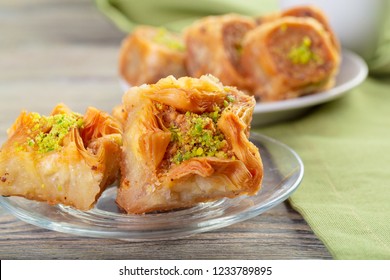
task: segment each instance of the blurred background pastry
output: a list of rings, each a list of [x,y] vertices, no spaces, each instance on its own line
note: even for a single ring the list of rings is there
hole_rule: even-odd
[[[137,86],[146,83],[155,83],[160,79],[169,75],[177,77],[186,76],[186,71],[184,66],[185,50],[184,44],[180,36],[172,33],[163,28],[148,26],[138,26],[123,41],[120,49],[119,64],[119,72],[122,78],[131,86]]]
[[[251,92],[262,102],[274,101],[292,98],[328,89],[334,85],[340,62],[340,55],[338,47],[334,44],[332,35],[315,19],[308,17],[295,17],[288,16],[266,21],[247,33],[243,41],[242,48],[241,64],[245,75],[251,79],[252,85]]]
[[[249,85],[248,80],[242,73],[240,62],[240,58],[242,50],[242,40],[247,32],[255,27],[255,21],[251,18],[233,14],[229,14],[221,16],[214,16],[206,17],[195,22],[184,31],[184,35],[187,53],[186,56],[186,65],[189,76],[194,77],[199,77],[205,74],[211,74],[217,77],[224,85],[235,86],[242,90],[247,89]]]
[[[268,14],[261,16],[256,18],[256,23],[259,25],[263,23],[267,22],[283,17],[290,16],[295,17],[312,18],[318,21],[330,35],[333,45],[338,49],[340,49],[339,41],[336,36],[330,25],[329,21],[327,17],[322,10],[312,5],[303,5],[299,6],[295,6],[281,11]]]

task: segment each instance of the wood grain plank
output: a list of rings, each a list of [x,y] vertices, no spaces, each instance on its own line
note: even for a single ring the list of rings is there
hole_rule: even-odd
[[[174,240],[139,242],[131,242],[123,240],[104,239],[81,237],[74,236],[42,229],[15,219],[12,215],[4,214],[0,216],[0,229],[1,233],[0,240],[0,259],[326,259],[331,258],[329,254],[313,234],[302,218],[286,204],[282,204],[257,217],[228,227],[213,231],[199,234],[186,238]]]

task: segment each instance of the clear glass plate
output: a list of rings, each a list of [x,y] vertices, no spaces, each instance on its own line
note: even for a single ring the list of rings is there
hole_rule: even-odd
[[[244,196],[231,199],[223,199],[213,202],[200,204],[191,208],[163,213],[158,213],[139,215],[132,215],[121,213],[115,204],[116,190],[115,186],[110,187],[104,192],[93,209],[84,212],[62,205],[53,206],[42,202],[31,201],[20,197],[0,197],[0,205],[18,218],[28,223],[51,230],[83,236],[124,239],[135,241],[173,239],[180,238],[202,232],[213,230],[231,225],[235,223],[249,219],[266,211],[287,199],[298,186],[303,178],[304,168],[301,159],[291,148],[271,138],[258,134],[252,133],[251,140],[260,150],[264,166],[264,176],[262,190],[255,196]]]

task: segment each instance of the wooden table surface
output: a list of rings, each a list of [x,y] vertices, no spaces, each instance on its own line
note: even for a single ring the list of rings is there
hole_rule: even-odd
[[[7,129],[23,109],[48,114],[57,103],[64,102],[74,110],[82,113],[90,105],[111,112],[112,107],[121,101],[122,91],[118,83],[117,68],[117,59],[120,43],[125,35],[112,25],[96,8],[92,0],[2,0],[0,6],[0,143],[5,142]],[[0,207],[0,259],[331,259],[330,254],[313,233],[302,217],[285,202],[254,218],[225,228],[195,235],[184,239],[165,241],[129,242],[120,240],[80,237],[48,230],[31,225],[19,220]]]

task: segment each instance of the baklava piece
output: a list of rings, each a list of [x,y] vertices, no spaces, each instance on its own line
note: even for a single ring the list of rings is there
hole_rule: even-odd
[[[262,102],[282,100],[292,98],[325,90],[333,86],[340,62],[340,55],[333,43],[329,32],[315,19],[308,17],[293,17],[287,16],[275,20],[263,23],[246,34],[243,43],[241,61],[245,74],[251,79],[252,91],[257,98]]]
[[[155,83],[160,79],[169,75],[177,77],[187,76],[184,64],[185,52],[184,44],[181,37],[166,30],[166,29],[148,26],[139,26],[123,41],[120,49],[119,66],[119,71],[122,78],[131,86],[138,86],[145,83]]]
[[[228,15],[206,17],[195,22],[184,31],[184,38],[186,45],[187,54],[186,59],[186,65],[189,76],[198,78],[203,75],[210,74],[216,77],[225,85],[238,87],[239,89],[244,90],[248,88],[248,80],[241,73],[240,57],[242,52],[242,41],[246,33],[255,27],[255,23],[253,19],[246,17],[233,14],[226,14]]]
[[[156,211],[165,211],[193,206],[198,203],[212,201],[226,197],[231,198],[241,195],[255,195],[260,188],[263,175],[263,167],[258,148],[248,140],[251,119],[255,103],[255,99],[231,87],[224,86],[213,76],[203,76],[199,79],[186,77],[176,79],[171,76],[160,80],[157,84],[131,88],[123,97],[123,104],[127,114],[123,137],[123,160],[121,168],[121,180],[116,203],[128,213],[146,213]]]
[[[257,24],[260,24],[278,19],[282,17],[286,17],[288,16],[293,17],[312,18],[316,20],[323,25],[324,29],[329,33],[331,40],[334,46],[337,50],[340,50],[340,44],[337,39],[330,25],[329,21],[327,17],[322,10],[314,6],[310,5],[305,5],[301,6],[295,6],[291,8],[264,16],[260,17],[256,19]]]
[[[82,210],[87,210],[93,207],[103,190],[117,179],[120,161],[121,131],[120,124],[107,114],[91,107],[86,112],[84,116],[73,112],[64,105],[60,104],[55,107],[50,116],[45,116],[31,112],[22,112],[8,132],[8,139],[0,149],[0,195],[7,196],[20,196],[31,200],[44,201],[50,204],[62,204]]]

